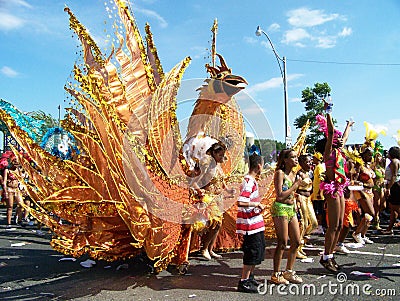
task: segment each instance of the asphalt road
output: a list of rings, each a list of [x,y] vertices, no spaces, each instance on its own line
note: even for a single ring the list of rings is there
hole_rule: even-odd
[[[203,300],[269,300],[273,298],[279,300],[400,300],[400,230],[396,228],[394,236],[370,234],[374,244],[352,250],[350,255],[337,255],[338,264],[343,264],[343,273],[338,276],[329,274],[318,263],[319,258],[318,254],[322,249],[323,237],[313,236],[312,242],[313,246],[305,250],[315,262],[308,263],[297,260],[295,268],[304,281],[302,285],[294,285],[278,288],[268,283],[262,289],[261,294],[250,294],[238,293],[236,289],[241,271],[242,255],[240,251],[224,254],[222,260],[203,261],[200,257],[192,256],[188,273],[184,276],[164,271],[157,275],[151,274],[151,269],[143,258],[137,258],[124,262],[109,262],[99,261],[90,268],[85,268],[80,265],[87,257],[77,258],[75,262],[51,249],[49,245],[50,233],[46,232],[44,236],[37,235],[35,227],[5,229],[5,209],[0,207],[0,300]],[[260,280],[269,279],[272,272],[272,256],[275,242],[268,241],[266,259],[256,270],[256,279]],[[360,275],[360,273],[373,273],[373,275]],[[346,243],[353,243],[352,239],[347,239]]]

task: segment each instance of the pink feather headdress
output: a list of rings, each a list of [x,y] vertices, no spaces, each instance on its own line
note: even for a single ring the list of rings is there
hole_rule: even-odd
[[[318,130],[324,133],[325,137],[329,136],[328,135],[328,132],[327,121],[325,117],[323,115],[319,114],[316,117],[316,122],[318,126]],[[339,136],[342,136],[342,132],[336,129],[334,129],[334,133],[333,140],[335,142]]]

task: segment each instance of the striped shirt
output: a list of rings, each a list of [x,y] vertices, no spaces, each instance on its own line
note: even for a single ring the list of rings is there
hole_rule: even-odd
[[[242,207],[238,206],[237,220],[236,223],[237,228],[236,233],[241,234],[248,235],[257,233],[265,230],[264,220],[260,209],[255,207]],[[239,197],[238,202],[260,202],[259,192],[257,183],[255,179],[250,175],[246,175],[242,183]]]

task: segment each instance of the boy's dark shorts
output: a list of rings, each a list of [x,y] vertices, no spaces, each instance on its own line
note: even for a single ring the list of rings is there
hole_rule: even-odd
[[[264,235],[264,231],[262,231],[257,233],[243,236],[244,240],[243,241],[242,249],[244,254],[243,257],[243,265],[259,265],[264,260],[265,256],[265,252],[266,244]]]

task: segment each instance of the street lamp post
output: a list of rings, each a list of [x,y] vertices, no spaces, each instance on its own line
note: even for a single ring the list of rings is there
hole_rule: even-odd
[[[264,34],[268,40],[271,46],[273,52],[277,60],[281,74],[282,80],[283,80],[284,92],[284,99],[285,121],[285,143],[288,149],[291,145],[292,141],[291,140],[291,136],[289,127],[288,108],[288,98],[287,81],[286,62],[286,58],[284,57],[281,58],[276,51],[274,46],[271,40],[267,34],[264,30],[262,30],[260,26],[257,26],[257,29],[255,33],[257,36],[261,36],[261,34]],[[281,61],[283,64],[283,69],[282,71]]]

